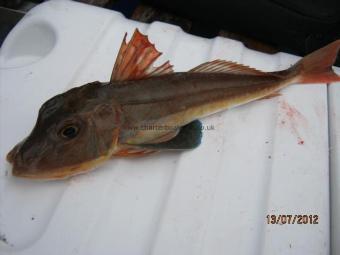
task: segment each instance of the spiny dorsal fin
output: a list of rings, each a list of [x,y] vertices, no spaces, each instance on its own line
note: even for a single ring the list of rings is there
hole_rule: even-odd
[[[110,81],[119,80],[132,80],[145,78],[151,76],[160,75],[173,72],[172,67],[168,61],[158,67],[153,67],[152,65],[161,54],[155,47],[148,39],[148,37],[142,34],[136,29],[130,41],[126,44],[126,39],[127,33],[124,37],[112,72]]]
[[[268,75],[268,74],[259,70],[233,62],[229,61],[221,60],[217,59],[217,60],[206,62],[190,70],[189,72],[198,72],[219,73],[226,73],[239,74],[258,75],[256,76],[263,75]]]

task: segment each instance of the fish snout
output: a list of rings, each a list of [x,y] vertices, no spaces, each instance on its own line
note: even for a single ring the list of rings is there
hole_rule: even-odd
[[[34,165],[34,159],[36,155],[37,154],[33,152],[35,151],[25,149],[23,145],[25,141],[20,142],[20,143],[13,147],[13,149],[8,153],[6,158],[8,162],[12,164],[12,175],[17,176],[24,176],[30,173],[30,169],[32,169],[32,165]]]

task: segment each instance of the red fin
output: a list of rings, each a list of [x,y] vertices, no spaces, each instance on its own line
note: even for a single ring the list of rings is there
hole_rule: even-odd
[[[119,151],[112,155],[112,157],[129,157],[144,156],[157,152],[156,150],[146,149],[130,148],[126,148]]]
[[[238,74],[259,75],[268,75],[268,73],[246,66],[229,61],[219,60],[215,60],[213,61],[207,62],[200,65],[190,70],[189,72],[199,72],[220,73],[227,73]]]
[[[274,92],[274,93],[268,95],[264,97],[258,99],[256,100],[269,99],[274,98],[282,95],[282,94],[278,92]]]
[[[300,78],[298,82],[305,83],[329,83],[333,82],[340,81],[340,77],[332,70],[332,66],[336,60],[338,52],[340,48],[340,40],[338,40],[306,56],[295,64],[294,66],[287,70],[289,75],[296,75]]]
[[[111,81],[116,80],[132,80],[145,78],[151,76],[164,74],[173,72],[172,67],[168,61],[158,67],[153,67],[152,65],[161,54],[149,40],[146,36],[142,34],[136,29],[129,43],[126,43],[126,39],[127,33],[124,37],[111,75]]]

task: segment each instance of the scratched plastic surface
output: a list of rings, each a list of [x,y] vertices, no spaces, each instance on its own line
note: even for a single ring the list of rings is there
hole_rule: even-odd
[[[18,179],[11,176],[9,164],[5,162],[5,154],[18,141],[26,136],[34,124],[40,105],[47,99],[72,87],[96,80],[107,81],[123,36],[126,31],[129,37],[136,27],[148,35],[150,39],[163,54],[157,63],[170,59],[176,71],[185,71],[203,62],[217,58],[235,61],[266,71],[273,71],[288,67],[299,58],[283,53],[269,55],[249,50],[240,42],[220,37],[210,40],[186,34],[179,27],[157,22],[148,25],[126,19],[119,13],[68,1],[50,1],[35,8],[10,32],[0,52],[0,77],[1,81],[0,106],[0,168],[0,254],[186,254],[329,254],[331,239],[339,240],[340,221],[335,217],[330,231],[330,201],[333,215],[339,215],[340,169],[340,141],[340,84],[329,87],[322,85],[294,85],[282,91],[282,96],[268,100],[258,101],[203,119],[204,126],[214,125],[214,130],[205,130],[201,147],[192,151],[165,153],[137,159],[114,159],[93,172],[67,180],[47,182]],[[266,214],[319,214],[319,225],[267,225]],[[339,244],[333,242],[333,254],[340,253]]]

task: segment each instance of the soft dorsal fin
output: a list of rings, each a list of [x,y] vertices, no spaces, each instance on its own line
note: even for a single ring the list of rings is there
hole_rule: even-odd
[[[158,67],[153,67],[152,65],[161,54],[155,47],[148,39],[148,37],[142,34],[136,29],[131,39],[127,44],[126,39],[127,33],[124,37],[118,54],[116,60],[115,64],[113,68],[110,81],[125,80],[132,80],[145,78],[151,76],[164,74],[173,72],[172,67],[168,61]]]
[[[198,72],[219,73],[226,73],[239,74],[258,75],[256,76],[268,75],[268,73],[246,66],[229,61],[221,60],[217,59],[217,60],[206,62],[190,70],[189,72]]]

